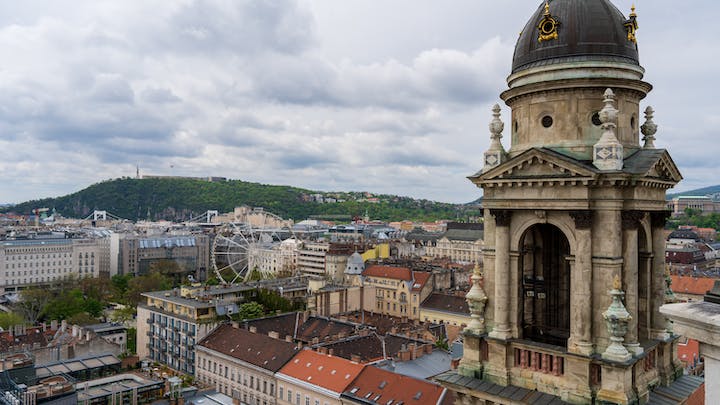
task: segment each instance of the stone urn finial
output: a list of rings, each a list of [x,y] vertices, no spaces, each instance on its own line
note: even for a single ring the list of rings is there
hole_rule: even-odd
[[[654,144],[655,139],[655,135],[657,131],[657,125],[653,121],[654,111],[652,107],[648,106],[645,110],[645,123],[641,127],[641,131],[644,136],[643,138],[644,144],[643,148],[648,149],[654,149],[656,148]]]
[[[485,333],[485,321],[484,314],[485,308],[488,298],[482,286],[483,278],[480,268],[479,263],[476,263],[471,279],[472,283],[472,287],[466,296],[471,315],[471,321],[465,330],[475,334],[480,334]]]
[[[610,336],[610,344],[602,355],[603,359],[622,362],[629,360],[633,357],[628,351],[623,344],[625,335],[628,329],[628,324],[631,319],[631,316],[622,303],[622,298],[625,294],[621,289],[621,283],[618,275],[616,275],[613,281],[613,288],[609,293],[612,298],[612,303],[603,314]]]
[[[593,147],[593,165],[599,169],[605,171],[617,171],[622,170],[624,162],[624,156],[623,147],[616,137],[615,131],[617,126],[616,123],[619,111],[615,108],[615,95],[609,87],[604,94],[604,101],[605,105],[599,113],[603,133],[601,137]]]
[[[506,152],[501,142],[502,132],[504,129],[504,124],[500,118],[500,113],[501,109],[499,105],[495,104],[492,109],[493,113],[493,117],[489,125],[489,129],[491,134],[491,142],[489,148],[484,154],[484,165],[483,172],[487,171],[498,166],[506,160]]]

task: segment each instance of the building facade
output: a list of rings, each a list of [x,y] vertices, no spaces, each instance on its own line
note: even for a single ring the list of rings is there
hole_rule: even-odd
[[[473,320],[464,333],[464,353],[458,378],[444,378],[442,382],[459,393],[462,403],[504,402],[473,385],[478,379],[491,384],[537,390],[570,403],[645,403],[653,386],[672,384],[680,371],[675,356],[677,342],[659,309],[665,298],[664,272],[666,191],[682,179],[668,152],[653,145],[656,131],[652,108],[645,109],[645,122],[640,126],[640,103],[653,87],[642,80],[635,35],[636,15],[625,16],[609,1],[554,0],[540,5],[518,37],[508,89],[500,95],[512,111],[508,127],[511,147],[507,151],[500,141],[505,127],[496,104],[490,125],[491,141],[479,172],[468,178],[484,191],[484,277],[476,272],[468,297]]]
[[[433,291],[433,278],[431,273],[427,272],[412,271],[408,268],[379,265],[371,265],[363,271],[360,281],[363,286],[374,289],[375,293],[374,307],[370,306],[371,302],[364,303],[364,309],[398,317],[406,317],[410,319],[420,319],[420,305]]]
[[[41,286],[72,277],[82,278],[87,277],[99,277],[101,269],[101,258],[107,253],[103,250],[108,247],[101,238],[68,238],[63,234],[30,239],[0,240],[0,288],[5,292],[16,292],[32,286]]]
[[[144,275],[152,271],[162,271],[180,278],[192,275],[197,279],[206,272],[209,267],[210,253],[209,237],[203,234],[148,236],[141,236],[125,234],[119,234],[111,240],[116,245],[110,248],[117,256],[116,260],[111,259],[118,268],[110,270],[112,274]]]
[[[194,286],[165,291],[143,293],[146,302],[137,306],[137,354],[142,359],[148,359],[166,365],[171,368],[187,374],[194,374],[196,369],[195,358],[196,343],[221,323],[227,320],[227,315],[237,312],[237,304],[256,292],[254,287],[236,285],[228,287],[212,287]]]
[[[236,324],[223,324],[199,342],[196,351],[196,377],[201,383],[214,387],[217,391],[230,396],[240,404],[254,404],[275,405],[277,393],[276,394],[277,380],[274,374],[298,352],[296,343],[275,339],[265,335],[251,332],[240,327]]]

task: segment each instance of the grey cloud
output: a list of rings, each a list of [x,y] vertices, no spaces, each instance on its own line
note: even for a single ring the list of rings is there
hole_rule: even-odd
[[[109,103],[123,103],[132,104],[134,101],[134,93],[127,81],[117,77],[102,77],[97,80],[90,96],[90,101]]]
[[[166,103],[174,103],[182,100],[172,92],[172,90],[165,88],[152,88],[148,88],[142,91],[141,96],[142,100],[151,103],[161,104]]]

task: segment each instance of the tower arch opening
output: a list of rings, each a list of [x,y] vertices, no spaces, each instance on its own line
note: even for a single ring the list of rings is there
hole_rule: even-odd
[[[570,245],[568,239],[560,229],[553,224],[541,223],[530,226],[523,234],[520,240],[520,248],[519,267],[522,279],[519,304],[520,332],[522,338],[532,341],[565,347],[570,334],[570,276],[571,268],[568,259],[570,252]]]

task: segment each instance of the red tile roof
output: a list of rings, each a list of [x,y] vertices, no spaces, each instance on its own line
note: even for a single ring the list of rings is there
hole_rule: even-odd
[[[303,382],[307,384],[312,384],[339,394],[343,392],[362,370],[365,366],[342,358],[324,354],[321,354],[311,350],[304,350],[300,352],[279,371],[278,377],[282,379],[283,375]]]
[[[379,265],[372,265],[365,269],[362,274],[364,276],[388,278],[406,281],[412,281],[412,272],[409,268],[405,267],[398,267]]]
[[[343,394],[344,397],[361,399],[362,403],[381,404],[392,404],[403,403],[407,405],[418,404],[432,404],[453,403],[444,399],[450,399],[451,395],[442,387],[427,381],[417,379],[370,366],[367,366],[360,374],[347,388]]]
[[[414,280],[412,291],[421,291],[429,279],[431,275],[431,273],[427,272],[413,272]]]
[[[671,275],[672,282],[671,287],[675,293],[699,295],[705,295],[707,291],[712,289],[716,280],[714,278]]]

